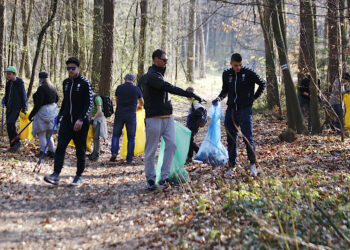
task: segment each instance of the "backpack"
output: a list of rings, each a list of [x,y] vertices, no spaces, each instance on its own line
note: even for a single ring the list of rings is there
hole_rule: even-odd
[[[93,99],[94,103],[97,96],[100,96],[103,102],[102,109],[103,112],[105,117],[107,118],[113,115],[114,111],[113,104],[109,96],[105,96],[99,95],[96,94]]]

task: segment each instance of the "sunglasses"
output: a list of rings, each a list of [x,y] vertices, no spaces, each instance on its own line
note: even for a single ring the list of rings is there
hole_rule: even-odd
[[[67,71],[75,71],[77,67],[73,67],[75,66],[71,67],[66,67]]]
[[[161,60],[166,63],[168,60],[169,59],[158,58]]]

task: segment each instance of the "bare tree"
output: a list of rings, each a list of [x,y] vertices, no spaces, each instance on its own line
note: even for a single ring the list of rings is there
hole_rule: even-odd
[[[167,29],[168,11],[168,1],[170,0],[162,0],[162,26],[161,43],[161,49],[166,51],[167,47]]]
[[[336,78],[339,77],[339,42],[340,44],[339,37],[339,31],[337,18],[338,14],[338,8],[339,4],[338,0],[327,0],[328,14],[327,21],[328,19],[328,42],[329,56],[328,71],[329,79],[330,83],[333,83]]]
[[[146,51],[146,30],[147,26],[148,0],[141,0],[140,4],[141,14],[141,21],[139,39],[139,46],[138,65],[138,70],[137,79],[141,77],[144,73],[145,49]]]
[[[0,72],[4,71],[3,70],[4,54],[4,41],[5,23],[5,0],[0,0]],[[4,85],[3,86],[2,77],[3,79],[3,74],[0,73],[0,89],[2,89]]]
[[[194,70],[195,44],[194,28],[195,20],[195,14],[196,0],[190,0],[190,6],[188,14],[189,19],[188,24],[188,40],[187,59],[187,72],[188,76],[187,77],[188,81],[193,82],[194,78]]]
[[[28,8],[28,17],[26,14],[26,1],[22,0],[22,15],[23,35],[23,46],[22,50],[20,66],[19,70],[19,74],[22,75],[24,69],[26,77],[30,77],[29,53],[28,46],[28,34],[32,11],[34,6],[33,5],[34,1],[30,0],[30,2]]]
[[[112,84],[113,74],[113,62],[114,40],[114,0],[104,0],[104,8],[103,31],[103,46],[102,50],[101,71],[101,75],[99,87],[99,92],[101,95],[110,96],[110,92]]]

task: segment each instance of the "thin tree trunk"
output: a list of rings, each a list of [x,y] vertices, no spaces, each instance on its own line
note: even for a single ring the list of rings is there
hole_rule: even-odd
[[[167,28],[168,10],[168,0],[162,0],[162,25],[161,42],[161,49],[165,51],[166,51],[167,47]]]
[[[73,38],[72,19],[72,0],[66,0],[66,35],[67,39],[66,43],[68,46],[68,54],[69,56],[73,56]]]
[[[264,37],[265,51],[266,74],[267,84],[267,104],[269,109],[272,110],[277,106],[279,110],[279,116],[282,116],[281,109],[279,94],[278,85],[277,75],[276,74],[275,57],[273,41],[273,34],[271,24],[271,8],[265,8],[263,13],[261,7],[262,6],[258,5],[258,9],[260,18],[260,21]]]
[[[78,57],[79,57],[79,42],[80,36],[79,36],[78,17],[78,7],[79,1],[77,0],[73,0],[72,3],[72,22],[73,40],[73,56]]]
[[[346,28],[345,15],[345,0],[339,0],[339,7],[340,23],[341,41],[341,46],[342,64],[342,72],[346,72],[347,71],[346,68],[347,56],[345,52],[347,51],[348,45],[347,32]]]
[[[187,59],[187,72],[188,76],[187,77],[190,82],[193,82],[194,78],[194,72],[195,52],[195,37],[194,35],[195,13],[196,0],[190,0],[189,16],[188,27],[188,40]]]
[[[202,22],[201,14],[198,11],[197,13],[197,26],[200,25],[197,32],[198,32],[198,36],[199,44],[198,43],[199,51],[198,59],[199,69],[199,77],[200,79],[205,78],[205,65],[206,61],[205,48],[205,43],[203,27]]]
[[[1,72],[3,72],[4,53],[4,41],[5,23],[5,0],[0,0],[0,90],[2,90],[3,86],[4,86],[3,81],[3,75]]]
[[[144,73],[145,49],[146,51],[146,35],[147,23],[148,17],[147,19],[148,0],[141,0],[140,4],[141,14],[141,22],[139,40],[139,46],[138,65],[138,70],[137,79],[139,79]]]
[[[101,58],[103,42],[102,28],[103,24],[103,0],[94,0],[93,21],[93,50],[92,75],[91,73],[92,84],[93,88],[96,93],[99,92],[98,87],[100,84],[101,62]]]
[[[85,17],[85,7],[84,0],[79,0],[78,3],[79,4],[78,11],[78,23],[79,23],[78,27],[78,31],[79,37],[78,36],[79,42],[79,58],[81,62],[82,66],[82,72],[87,73],[86,70],[87,66],[86,57],[86,48],[85,43],[86,45],[85,28],[86,24]]]
[[[101,75],[99,87],[99,92],[101,95],[110,96],[111,89],[113,76],[113,62],[114,40],[114,0],[104,0],[104,8],[103,31],[103,46],[102,50],[101,71]]]
[[[285,88],[286,98],[288,125],[289,128],[296,130],[297,133],[302,133],[307,130],[304,124],[302,115],[300,107],[298,101],[295,89],[289,68],[287,48],[286,49],[285,39],[283,36],[282,30],[285,30],[284,24],[280,22],[280,14],[278,9],[276,3],[281,3],[281,0],[270,0],[270,5],[273,9],[272,18],[272,23],[274,34],[275,39],[278,50],[280,64],[283,70],[282,70]]]
[[[130,61],[130,71],[132,72],[133,70],[134,60],[136,52],[137,47],[136,34],[136,29],[137,19],[139,6],[140,5],[136,4],[134,20],[133,25],[133,30],[132,34],[133,42],[133,46],[132,53]]]
[[[328,42],[329,56],[328,71],[329,79],[330,83],[333,83],[335,79],[339,77],[339,54],[340,56],[339,49],[339,32],[338,27],[337,16],[338,12],[337,12],[339,4],[338,5],[338,0],[327,0],[328,14]]]
[[[40,52],[40,49],[42,41],[47,29],[50,25],[52,21],[55,16],[57,9],[58,0],[53,0],[53,6],[52,13],[47,22],[45,23],[40,32],[38,38],[37,46],[35,56],[33,62],[31,76],[29,85],[27,93],[28,98],[31,94],[34,81],[35,73],[36,66]]]
[[[25,72],[25,76],[29,78],[30,76],[30,71],[28,51],[28,36],[29,28],[31,17],[33,6],[33,0],[30,0],[30,2],[28,8],[29,9],[28,13],[28,17],[26,17],[26,1],[22,0],[22,15],[23,35],[23,46],[21,55],[21,59],[19,73],[21,76],[23,73],[23,69]]]
[[[8,65],[13,65],[13,60],[14,42],[14,37],[16,21],[16,12],[17,0],[15,0],[12,17],[12,21],[11,25],[10,34],[8,55]]]

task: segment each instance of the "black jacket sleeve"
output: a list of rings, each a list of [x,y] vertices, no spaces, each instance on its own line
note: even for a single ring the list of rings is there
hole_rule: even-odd
[[[87,119],[92,107],[93,101],[92,89],[91,84],[89,81],[86,81],[86,83],[84,86],[84,99],[83,101],[84,105],[82,114],[80,115],[78,119],[81,120]]]
[[[37,91],[33,96],[34,104],[33,110],[31,112],[29,116],[30,121],[31,120],[43,105],[45,97],[45,94],[43,90],[39,87]]]
[[[228,87],[227,78],[225,74],[225,71],[222,76],[222,83],[223,81],[222,89],[218,97],[218,99],[223,100],[228,94]]]
[[[253,76],[253,80],[255,83],[256,84],[260,86],[258,88],[254,95],[254,99],[255,99],[259,98],[262,94],[266,86],[266,82],[259,76],[254,72],[252,72]]]
[[[9,81],[6,82],[5,92],[4,103],[5,107],[7,107],[8,100],[9,96]]]
[[[27,95],[25,89],[24,83],[21,79],[20,84],[21,91],[22,97],[21,95],[22,101],[22,109],[21,109],[23,113],[25,113],[27,109]]]
[[[190,92],[184,90],[178,87],[176,87],[167,82],[163,80],[161,76],[155,73],[153,73],[149,75],[148,83],[149,85],[150,86],[157,89],[162,90],[171,94],[187,97],[194,97],[194,94]]]

